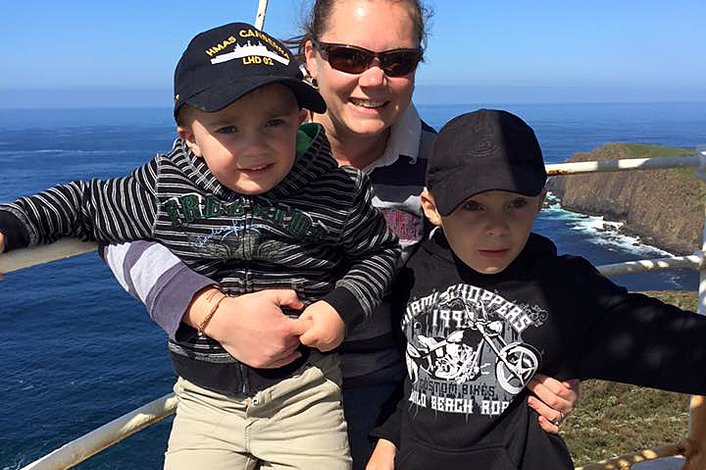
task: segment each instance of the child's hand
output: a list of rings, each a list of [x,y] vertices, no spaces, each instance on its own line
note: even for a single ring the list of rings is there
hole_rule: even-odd
[[[394,470],[394,461],[397,450],[395,445],[391,442],[381,438],[377,443],[371,456],[366,466],[366,470]]]
[[[299,339],[302,344],[316,348],[323,352],[329,351],[339,346],[343,341],[345,334],[345,324],[337,312],[331,305],[324,301],[317,301],[306,308],[297,320],[305,330]]]
[[[305,332],[305,328],[295,320],[283,314],[281,308],[285,306],[298,310],[302,309],[303,305],[293,290],[266,290],[236,297],[229,297],[220,302],[217,310],[204,330],[205,334],[219,342],[224,349],[240,362],[255,368],[278,368],[290,363],[300,357],[301,353],[296,349],[300,346],[299,335]],[[206,300],[212,293],[207,289],[196,295],[184,320],[193,326],[197,326],[212,308]]]

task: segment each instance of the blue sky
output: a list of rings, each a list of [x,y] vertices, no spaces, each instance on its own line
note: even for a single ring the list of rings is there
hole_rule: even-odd
[[[482,0],[426,0],[426,4],[434,9],[426,61],[419,70],[415,100],[423,102],[662,101],[706,101],[706,3],[702,0],[564,0],[560,1]],[[227,22],[245,20],[253,23],[258,0],[239,0],[228,2],[172,0],[168,2],[92,0],[10,0],[3,3],[3,26],[0,30],[0,107],[86,105],[169,105],[172,70],[183,48],[196,32]],[[294,34],[305,10],[301,0],[270,0],[265,29],[275,36],[286,37]]]

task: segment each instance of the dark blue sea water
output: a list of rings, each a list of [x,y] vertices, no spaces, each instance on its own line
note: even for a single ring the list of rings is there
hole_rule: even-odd
[[[95,253],[14,273],[0,284],[0,356],[5,367],[0,377],[0,470],[15,469],[129,411],[170,391],[174,376],[165,349],[165,335],[151,323],[140,304],[123,292]],[[0,110],[0,202],[41,190],[52,184],[77,178],[119,176],[148,160],[156,152],[168,150],[175,133],[169,109],[17,110]],[[483,104],[487,107],[502,107],[520,115],[536,129],[549,163],[559,163],[578,151],[587,151],[606,142],[631,142],[693,147],[706,144],[706,103],[499,105]],[[535,229],[555,239],[561,251],[581,254],[597,264],[667,255],[660,251],[619,236],[594,230],[602,222],[553,208],[544,212]],[[170,424],[169,419],[92,458],[79,469],[158,469],[161,463]],[[697,275],[687,271],[656,274],[624,276],[616,280],[634,290],[657,289],[696,289]],[[456,114],[478,108],[478,104],[447,106],[420,106],[420,115],[436,129]]]

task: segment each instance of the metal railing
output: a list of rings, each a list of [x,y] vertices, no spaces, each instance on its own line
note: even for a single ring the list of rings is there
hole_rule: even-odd
[[[69,468],[82,462],[104,449],[142,429],[156,423],[173,413],[176,408],[175,394],[168,394],[141,407],[67,444],[22,469],[60,469]],[[683,443],[670,444],[633,454],[582,467],[583,470],[615,469],[626,468],[638,463],[676,455],[686,455],[690,470],[706,470],[706,464],[703,460],[701,449],[706,448],[706,412],[702,397],[692,397],[689,435]],[[611,171],[620,171],[640,169],[657,169],[690,167],[699,170],[706,168],[706,150],[698,152],[695,156],[582,162],[546,165],[550,176]],[[706,227],[701,249],[687,256],[635,261],[600,266],[599,269],[605,276],[685,268],[690,268],[700,271],[698,314],[706,314],[706,274],[703,254],[706,250]],[[63,240],[52,245],[13,252],[0,256],[0,272],[6,273],[95,250],[95,244],[73,240]]]

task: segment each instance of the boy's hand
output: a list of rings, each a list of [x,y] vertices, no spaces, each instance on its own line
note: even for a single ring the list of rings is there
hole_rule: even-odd
[[[394,470],[394,461],[397,450],[395,445],[391,442],[381,438],[377,443],[371,456],[366,466],[365,470]]]
[[[537,396],[530,396],[528,399],[528,405],[539,413],[538,421],[540,426],[545,432],[552,433],[558,433],[561,422],[573,411],[575,403],[579,400],[579,380],[560,381],[538,373],[528,382],[527,387]]]
[[[302,344],[318,349],[323,352],[329,351],[339,346],[342,342],[345,336],[345,324],[337,312],[331,305],[324,301],[317,301],[306,308],[297,320],[305,331],[299,339]]]
[[[286,306],[301,311],[303,305],[293,290],[266,290],[264,291],[223,299],[205,330],[205,334],[219,342],[228,353],[241,362],[254,368],[278,368],[290,363],[302,355],[297,349],[300,344],[299,337],[306,329],[296,321],[283,314],[281,308]],[[209,311],[210,305],[204,299],[209,297],[209,288],[196,295],[189,311],[185,316],[185,321],[196,327]]]

